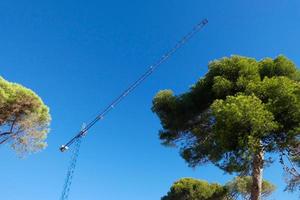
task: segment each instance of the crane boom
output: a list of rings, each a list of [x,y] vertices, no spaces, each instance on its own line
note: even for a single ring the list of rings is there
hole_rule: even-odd
[[[93,126],[100,120],[101,120],[116,106],[145,80],[162,64],[168,59],[179,49],[187,42],[207,24],[209,20],[205,19],[199,23],[186,35],[170,50],[163,55],[159,60],[149,67],[149,69],[144,73],[124,91],[115,99],[95,118],[89,123],[85,126],[83,126],[81,130],[68,142],[60,147],[61,152],[68,150],[71,145],[74,144],[74,146],[67,174],[60,200],[67,200],[69,197],[70,189],[72,182],[77,161],[80,149],[80,145],[82,140],[82,137],[87,134],[87,131]]]
[[[199,23],[187,34],[180,40],[177,42],[175,46],[168,51],[159,59],[152,65],[148,68],[145,73],[144,73],[134,82],[116,98],[106,107],[104,109],[100,114],[89,123],[86,126],[86,127],[79,132],[68,142],[60,147],[60,151],[63,152],[67,150],[72,144],[84,135],[86,134],[86,132],[100,120],[101,120],[116,106],[127,96],[133,91],[145,80],[162,64],[172,56],[178,50],[186,43],[197,33],[209,22],[206,18]]]

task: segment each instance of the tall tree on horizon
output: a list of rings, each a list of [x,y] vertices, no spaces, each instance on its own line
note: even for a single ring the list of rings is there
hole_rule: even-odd
[[[9,82],[4,79],[0,76],[0,145],[6,144],[10,144],[13,149],[20,155],[35,152],[42,149],[46,147],[46,144],[45,140],[49,131],[49,125],[51,118],[49,113],[49,109],[43,102],[40,97],[35,94],[32,90],[26,88],[19,84]]]
[[[236,177],[224,185],[216,183],[208,183],[208,181],[191,178],[182,178],[175,182],[174,182],[169,191],[165,196],[160,199],[163,200],[237,200],[241,199],[244,200],[248,200],[251,193],[252,178],[248,176],[243,177]],[[262,189],[262,197],[265,199],[273,193],[276,188],[273,184],[268,181],[263,180]]]
[[[198,81],[185,93],[175,96],[172,90],[162,90],[154,97],[152,110],[158,115],[163,129],[158,133],[164,145],[179,147],[181,155],[191,167],[195,167],[210,162],[229,173],[238,173],[242,175],[251,174],[253,180],[252,183],[251,200],[261,200],[263,169],[270,160],[265,158],[265,153],[275,153],[288,152],[292,149],[299,148],[300,126],[300,94],[299,71],[293,62],[281,55],[274,59],[266,58],[260,61],[250,58],[239,56],[226,57],[209,63],[209,69],[206,75]]]
[[[216,183],[208,183],[207,181],[194,179],[192,178],[182,178],[174,183],[171,187],[169,192],[165,196],[160,199],[163,200],[225,200],[228,193],[227,189],[221,185]],[[232,199],[227,199],[230,200],[234,200]]]

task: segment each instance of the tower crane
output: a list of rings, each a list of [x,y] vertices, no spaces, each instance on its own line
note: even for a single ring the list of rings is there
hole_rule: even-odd
[[[74,144],[74,148],[72,154],[71,159],[68,170],[60,200],[67,200],[69,196],[69,193],[76,165],[82,139],[87,134],[88,130],[94,126],[98,121],[103,120],[106,115],[111,111],[122,101],[131,93],[141,84],[160,66],[165,62],[182,47],[192,38],[208,23],[208,19],[204,19],[194,26],[193,29],[177,42],[176,45],[164,54],[153,64],[135,81],[133,83],[108,105],[104,108],[102,112],[97,115],[94,119],[85,126],[72,138],[65,144],[59,148],[61,152],[65,152]]]

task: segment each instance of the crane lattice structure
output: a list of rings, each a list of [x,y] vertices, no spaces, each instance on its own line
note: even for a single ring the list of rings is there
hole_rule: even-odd
[[[77,160],[79,153],[80,146],[82,141],[82,137],[78,138],[74,141],[74,148],[72,151],[71,159],[70,162],[67,174],[63,188],[63,191],[61,195],[60,200],[67,200],[69,196],[69,193],[73,177],[77,161]]]
[[[79,154],[80,146],[82,138],[86,135],[88,130],[96,124],[99,120],[103,120],[106,115],[112,110],[126,97],[132,92],[141,84],[161,65],[166,61],[182,47],[192,38],[209,22],[206,18],[199,23],[187,34],[183,38],[177,42],[175,46],[168,51],[159,59],[152,65],[134,82],[115,99],[106,107],[104,109],[101,113],[83,128],[68,142],[60,147],[60,151],[63,152],[69,149],[72,144],[75,144],[75,149],[74,147],[73,152],[68,170],[67,175],[60,200],[67,200],[69,196],[70,186],[71,186],[75,168],[76,167],[77,159]]]

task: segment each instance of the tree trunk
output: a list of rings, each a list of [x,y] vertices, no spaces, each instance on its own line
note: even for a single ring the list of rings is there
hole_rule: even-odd
[[[254,154],[252,170],[252,181],[251,196],[250,200],[261,200],[262,186],[263,164],[264,166],[264,153],[262,149],[260,150]]]

